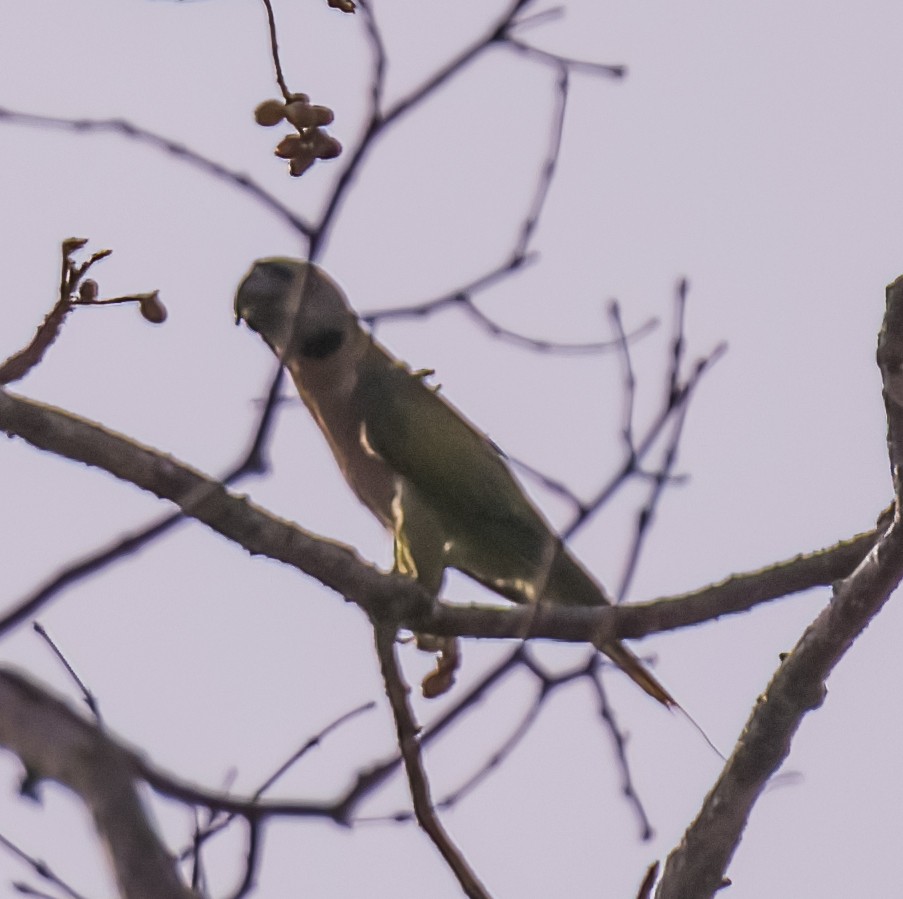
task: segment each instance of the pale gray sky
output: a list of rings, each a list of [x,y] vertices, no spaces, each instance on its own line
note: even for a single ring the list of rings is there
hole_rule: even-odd
[[[542,262],[479,299],[482,310],[521,332],[566,341],[607,336],[604,301],[618,297],[628,326],[670,314],[675,281],[690,278],[688,336],[692,355],[726,340],[731,350],[706,379],[692,408],[679,463],[692,479],[663,502],[630,598],[676,593],[865,531],[891,497],[875,346],[886,284],[903,271],[903,132],[900,4],[584,3],[523,37],[570,56],[629,66],[624,82],[574,74],[558,175],[534,243]],[[297,236],[250,198],[159,153],[114,136],[79,136],[0,125],[4,303],[0,358],[24,344],[54,299],[59,240],[77,234],[116,251],[96,272],[106,294],[159,289],[172,314],[154,329],[130,309],[77,312],[40,368],[14,389],[89,417],[217,474],[244,448],[272,360],[260,340],[231,323],[232,292],[254,257],[299,252]],[[215,788],[236,767],[236,790],[251,790],[306,738],[355,705],[382,696],[364,616],[298,573],[258,559],[192,523],[158,544],[69,591],[39,618],[97,694],[110,727],[168,769]],[[274,135],[252,123],[253,106],[274,94],[262,10],[254,1],[0,3],[0,106],[58,116],[126,117],[252,175],[303,214],[312,215],[340,165],[335,163],[291,181],[270,154]],[[345,208],[322,261],[362,311],[437,296],[502,261],[512,244],[548,140],[554,72],[499,49],[452,83],[376,148]],[[610,748],[584,687],[554,699],[517,753],[444,821],[495,896],[633,896],[647,864],[673,847],[720,768],[692,728],[614,674],[607,680],[629,743],[635,779],[658,835],[644,845],[620,792]],[[761,799],[731,869],[731,898],[892,895],[901,828],[900,716],[889,686],[901,678],[898,605],[892,601],[831,677],[826,705],[806,719],[785,769],[796,773]],[[544,358],[489,340],[452,311],[432,320],[381,327],[380,339],[414,366],[434,368],[446,394],[510,453],[588,493],[617,466],[620,376],[615,358]],[[104,475],[7,441],[0,443],[0,603],[11,604],[72,558],[161,513],[162,503]],[[641,645],[658,656],[656,672],[721,747],[729,749],[779,659],[829,597],[823,591]],[[456,897],[459,889],[428,842],[413,826],[365,825],[351,832],[312,822],[269,827],[258,895]],[[390,543],[346,489],[301,405],[284,412],[273,450],[274,476],[243,488],[265,506],[388,566]],[[337,111],[332,133],[351,146],[368,96],[369,58],[360,23],[312,1],[277,4],[289,84]],[[110,893],[83,814],[61,791],[46,789],[42,807],[15,798],[18,765],[0,757],[0,831],[47,861],[85,895]],[[376,6],[390,55],[389,93],[397,97],[486,27],[486,3],[383,3]],[[276,796],[332,796],[393,745],[389,711],[383,707],[336,733],[286,780]],[[527,681],[508,685],[427,758],[438,796],[462,782],[510,730],[533,694]],[[634,493],[611,506],[574,543],[580,556],[606,584],[617,580],[632,521]],[[3,641],[0,656],[73,696],[71,684],[27,627]],[[641,418],[656,409],[667,328],[636,348]],[[221,895],[242,862],[238,833],[214,850],[209,871]],[[462,682],[472,681],[503,650],[468,645]],[[190,833],[184,814],[154,806],[175,846]],[[392,812],[406,801],[400,785],[369,804],[368,814]],[[26,875],[0,855],[0,883]],[[479,596],[463,579],[450,580],[449,596]],[[537,492],[550,517],[562,522],[567,510]],[[570,649],[542,647],[549,662],[576,658]],[[429,661],[406,654],[414,682]]]

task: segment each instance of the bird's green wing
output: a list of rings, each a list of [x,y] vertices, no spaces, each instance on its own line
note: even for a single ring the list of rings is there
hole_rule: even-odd
[[[380,363],[364,364],[356,394],[366,442],[408,486],[408,492],[436,513],[445,542],[446,562],[503,594],[517,600],[533,599],[541,592],[558,539],[526,496],[492,443],[444,399],[415,376],[374,348]],[[410,534],[411,543],[417,544],[417,535]]]
[[[545,524],[509,471],[495,446],[436,392],[400,365],[388,361],[384,366],[363,366],[365,374],[360,379],[358,393],[366,440],[394,471],[408,479],[440,508],[472,509],[475,514],[532,527]]]

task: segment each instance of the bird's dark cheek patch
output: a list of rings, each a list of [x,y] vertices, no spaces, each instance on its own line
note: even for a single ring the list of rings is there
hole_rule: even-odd
[[[302,340],[299,347],[301,355],[308,358],[322,359],[332,354],[339,349],[343,341],[343,333],[339,330],[324,330]]]

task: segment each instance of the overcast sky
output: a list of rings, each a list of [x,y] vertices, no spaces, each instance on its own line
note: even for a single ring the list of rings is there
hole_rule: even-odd
[[[693,400],[678,467],[690,480],[665,495],[628,599],[676,594],[867,530],[891,497],[875,344],[887,283],[903,273],[901,4],[598,3],[566,2],[564,15],[523,33],[525,40],[574,58],[628,65],[624,81],[573,74],[558,172],[533,244],[540,262],[479,298],[480,309],[516,331],[561,342],[608,338],[607,300],[618,298],[628,328],[658,316],[664,325],[634,349],[641,423],[658,408],[676,281],[690,279],[687,333],[691,357],[730,345]],[[59,241],[74,234],[115,251],[96,271],[105,295],[159,288],[171,318],[155,328],[130,309],[78,310],[40,368],[13,389],[100,422],[216,475],[244,449],[273,363],[260,339],[231,321],[234,287],[255,257],[303,252],[298,236],[253,198],[158,151],[114,136],[79,136],[0,123],[3,301],[0,358],[23,346],[55,298]],[[39,617],[99,698],[110,728],[178,775],[217,788],[236,769],[235,791],[250,791],[307,738],[353,706],[376,698],[380,707],[329,737],[272,795],[333,798],[360,768],[392,751],[392,730],[364,616],[312,581],[189,523],[137,556],[68,591]],[[255,178],[294,209],[313,218],[342,162],[321,165],[296,181],[271,154],[275,134],[253,124],[254,105],[275,94],[260,4],[234,1],[56,0],[24,4],[4,0],[0,20],[0,107],[67,117],[125,117]],[[466,71],[379,143],[347,201],[322,260],[361,311],[417,302],[447,292],[501,263],[515,242],[548,142],[555,94],[552,68],[499,49]],[[494,896],[633,896],[647,865],[674,846],[719,771],[719,761],[686,722],[661,710],[617,673],[605,681],[629,741],[631,767],[657,836],[643,844],[591,694],[581,685],[552,700],[516,754],[443,820]],[[900,610],[893,600],[831,676],[826,704],[804,721],[781,780],[760,800],[730,871],[732,898],[891,895],[897,888],[903,790],[899,767]],[[621,378],[616,357],[545,357],[492,340],[453,311],[380,328],[380,339],[415,368],[434,368],[446,394],[510,453],[588,495],[618,467]],[[5,440],[0,443],[0,603],[12,605],[66,562],[161,514],[165,504],[105,475]],[[829,598],[824,589],[690,631],[644,641],[661,679],[722,749],[729,750],[783,653]],[[269,827],[258,895],[456,897],[460,890],[425,837],[411,825],[367,824],[351,831],[310,822]],[[391,543],[349,493],[303,407],[295,403],[283,411],[272,452],[273,476],[241,487],[269,508],[388,567]],[[276,0],[288,84],[337,112],[331,132],[352,147],[368,100],[370,57],[361,21],[313,1]],[[0,832],[47,862],[85,896],[112,894],[85,815],[61,790],[45,789],[41,806],[16,798],[18,763],[0,757]],[[502,3],[375,3],[390,59],[388,96],[400,97],[484,30]],[[517,724],[535,689],[524,679],[510,682],[426,759],[439,797],[466,779]],[[574,541],[577,554],[608,585],[620,576],[640,493],[629,490]],[[3,640],[0,655],[79,702],[72,684],[27,626]],[[214,892],[227,892],[242,862],[240,831],[211,850]],[[175,848],[191,833],[185,814],[157,802],[155,812]],[[462,689],[506,649],[467,645]],[[367,815],[388,814],[407,803],[398,784],[366,806]],[[552,521],[567,522],[567,507],[530,485]],[[550,666],[583,657],[578,649],[541,647]],[[0,884],[27,875],[11,858],[0,855]],[[413,683],[430,663],[410,649],[403,654]],[[458,599],[486,598],[456,577],[445,592]],[[417,704],[426,721],[443,706]]]

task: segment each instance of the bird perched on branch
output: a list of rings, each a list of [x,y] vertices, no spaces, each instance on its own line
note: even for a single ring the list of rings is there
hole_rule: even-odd
[[[287,257],[257,260],[238,288],[235,313],[260,335],[289,371],[302,398],[328,441],[344,477],[358,498],[393,534],[395,571],[414,577],[438,597],[446,567],[456,568],[505,598],[521,603],[548,602],[592,606],[612,603],[603,588],[574,557],[516,481],[495,445],[437,392],[382,347],[365,331],[338,285],[317,265]],[[616,641],[597,646],[649,694],[668,707],[678,705],[633,653]],[[424,692],[437,694],[450,686],[456,661],[451,645],[446,643],[433,683],[424,682]]]

